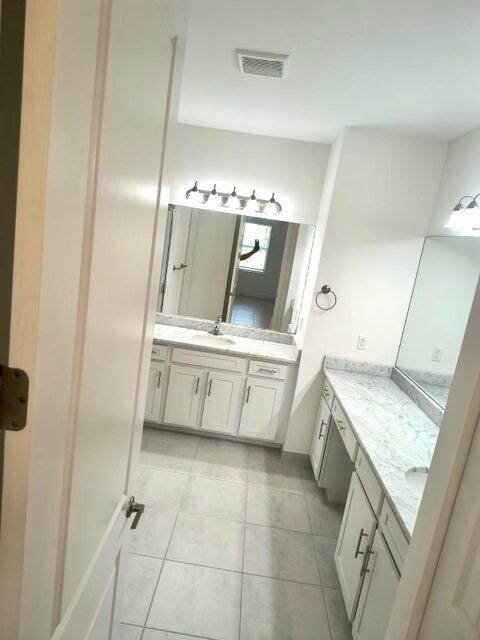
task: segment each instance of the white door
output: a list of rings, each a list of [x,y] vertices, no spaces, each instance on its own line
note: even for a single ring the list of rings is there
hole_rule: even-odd
[[[160,415],[161,403],[163,392],[165,376],[165,364],[161,362],[152,361],[150,365],[145,413],[145,419],[157,422],[160,422]]]
[[[318,480],[319,475],[329,429],[331,414],[330,410],[324,398],[322,396],[321,400],[311,444],[310,453],[310,458],[315,478]]]
[[[480,636],[480,501],[479,497],[480,475],[480,422],[478,422],[450,521],[432,586],[420,633],[418,637],[422,640],[477,640]]]
[[[166,402],[164,416],[164,422],[168,424],[196,428],[200,405],[200,400],[204,385],[205,371],[203,369],[184,365],[172,364],[170,370]]]
[[[207,389],[201,426],[206,430],[217,431],[225,433],[234,433],[235,424],[240,394],[241,383],[241,379],[239,375],[220,371],[208,371]]]
[[[187,207],[175,206],[173,212],[173,216],[168,259],[167,264],[162,311],[169,314],[179,314],[181,305],[184,282],[187,273],[187,269],[192,266],[187,264],[187,255],[192,217],[192,209]]]
[[[14,268],[16,272],[12,310],[11,361],[28,371],[31,381],[28,424],[23,431],[6,435],[0,558],[2,640],[92,639],[107,640],[116,636],[122,568],[122,551],[129,521],[125,518],[127,500],[133,491],[130,469],[138,454],[153,329],[154,294],[157,287],[153,273],[159,185],[172,49],[156,0],[87,0],[83,2],[27,0],[27,27],[18,208]]]
[[[353,625],[354,637],[359,640],[384,640],[390,616],[400,577],[392,557],[379,530],[376,531],[368,559],[365,560],[365,576]]]
[[[376,519],[366,497],[357,475],[353,473],[339,535],[335,552],[335,562],[344,599],[347,613],[350,618],[353,616],[362,581],[362,568],[376,525]]]
[[[242,436],[260,439],[275,440],[284,388],[284,383],[266,378],[258,378],[248,377],[247,380],[239,432]]]

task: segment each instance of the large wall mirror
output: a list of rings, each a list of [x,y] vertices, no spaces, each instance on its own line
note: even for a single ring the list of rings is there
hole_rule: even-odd
[[[397,366],[440,405],[445,407],[457,361],[480,272],[480,239],[469,237],[426,237],[397,360]]]
[[[161,283],[157,310],[164,313],[214,320],[219,316],[226,322],[239,326],[260,328],[292,333],[296,332],[310,258],[314,233],[313,226],[261,218],[170,205],[169,209],[162,265]]]

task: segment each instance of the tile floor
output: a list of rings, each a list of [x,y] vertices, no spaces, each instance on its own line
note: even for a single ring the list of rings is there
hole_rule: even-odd
[[[332,557],[341,520],[341,509],[328,503],[314,481],[309,467],[282,462],[279,451],[245,444],[153,429],[145,429],[140,460],[137,499],[148,506],[137,531],[132,530],[120,640],[186,640],[190,639],[229,640],[347,640],[351,637]]]
[[[244,296],[236,295],[234,299],[231,318],[231,323],[238,326],[254,327],[259,328],[269,328],[274,308],[274,300],[256,298]]]

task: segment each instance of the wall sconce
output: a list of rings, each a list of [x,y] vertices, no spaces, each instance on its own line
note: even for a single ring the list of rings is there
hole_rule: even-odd
[[[214,207],[234,208],[244,211],[278,215],[282,210],[282,206],[275,198],[273,192],[270,200],[265,200],[257,198],[254,188],[250,196],[245,196],[237,194],[235,186],[231,193],[224,193],[216,191],[216,183],[211,191],[198,188],[198,181],[195,181],[194,186],[186,191],[186,198],[193,204],[200,204],[205,205],[209,204]]]
[[[476,231],[480,231],[480,206],[477,200],[480,196],[480,193],[475,196],[462,196],[453,209],[447,221],[444,225],[444,228],[449,229],[467,232]],[[462,203],[465,199],[469,199],[471,201],[466,206]]]

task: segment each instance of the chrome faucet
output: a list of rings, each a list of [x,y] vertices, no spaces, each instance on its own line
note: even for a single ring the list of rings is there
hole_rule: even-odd
[[[222,332],[220,330],[220,325],[222,320],[222,316],[218,316],[214,324],[213,328],[209,333],[216,336],[221,335],[222,335]]]

